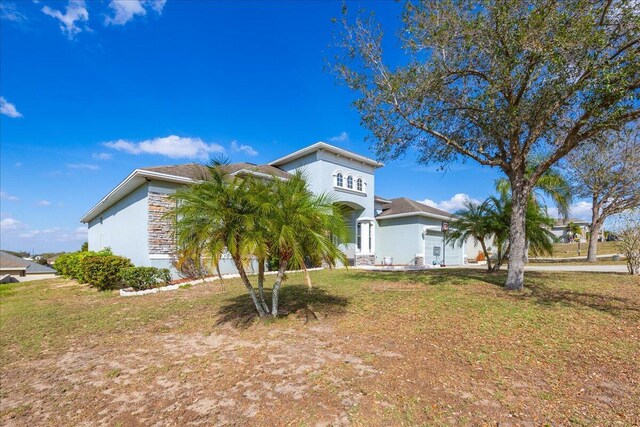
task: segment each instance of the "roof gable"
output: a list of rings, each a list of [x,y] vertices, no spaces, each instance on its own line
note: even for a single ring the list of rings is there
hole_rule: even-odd
[[[391,203],[384,205],[384,210],[375,217],[378,218],[387,218],[399,216],[405,216],[418,215],[429,216],[437,218],[444,218],[448,219],[454,217],[451,213],[438,209],[416,201],[403,197],[399,198],[395,198],[390,200]]]

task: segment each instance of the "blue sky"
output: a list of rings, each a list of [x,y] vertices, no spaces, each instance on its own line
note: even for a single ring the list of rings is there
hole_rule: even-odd
[[[326,71],[325,62],[332,54],[332,42],[336,26],[331,19],[340,16],[341,2],[221,2],[160,0],[50,1],[1,1],[0,39],[0,124],[2,249],[35,251],[74,250],[87,238],[79,217],[137,167],[203,161],[223,153],[233,161],[266,162],[320,140],[373,157],[371,149],[363,140],[367,133],[351,103],[355,96]],[[491,191],[498,172],[469,163],[453,165],[446,173],[416,164],[413,152],[386,165],[376,175],[376,193],[388,198],[404,196],[454,210],[466,196],[483,200]],[[379,18],[391,33],[398,22],[399,3],[374,3]]]

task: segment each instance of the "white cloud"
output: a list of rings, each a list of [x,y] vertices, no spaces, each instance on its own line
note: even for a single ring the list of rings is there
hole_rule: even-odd
[[[160,15],[167,0],[111,0],[109,7],[114,11],[114,15],[106,18],[105,20],[105,24],[110,25],[123,25],[133,19],[138,15],[143,16],[147,14],[147,7],[153,10]]]
[[[113,155],[109,153],[106,153],[103,152],[99,153],[94,153],[92,154],[92,158],[99,160],[108,160],[112,159]]]
[[[592,203],[584,201],[581,201],[571,205],[569,209],[569,217],[573,218],[580,219],[590,220],[592,215],[591,208],[592,210]],[[548,215],[554,218],[558,218],[559,216],[557,207],[548,207]]]
[[[18,118],[23,117],[21,113],[17,111],[17,110],[14,104],[8,102],[4,97],[0,97],[0,113],[12,118]]]
[[[38,206],[44,206],[44,207],[52,205],[51,204],[51,202],[47,200],[42,200],[38,202]]]
[[[0,199],[5,200],[13,201],[17,201],[20,199],[16,196],[14,196],[9,194],[4,191],[0,191]]]
[[[67,164],[67,167],[74,169],[94,170],[96,170],[100,169],[100,167],[96,165],[90,164],[85,164],[81,163],[83,164]]]
[[[10,217],[7,218],[3,219],[0,222],[0,230],[4,231],[11,230],[16,230],[24,226],[22,222]]]
[[[231,149],[235,152],[243,152],[248,155],[251,156],[255,156],[259,154],[252,146],[248,145],[243,145],[245,144],[239,145],[235,140],[231,142]]]
[[[15,4],[10,2],[2,2],[0,5],[0,18],[6,20],[14,22],[19,23],[26,21],[26,17],[23,13],[18,12]]]
[[[349,137],[347,132],[344,131],[339,134],[339,135],[329,138],[329,141],[335,143],[342,143],[347,142],[349,141]]]
[[[458,193],[449,199],[438,202],[428,199],[420,201],[425,204],[448,212],[452,213],[463,208],[465,203],[470,201],[470,202],[478,204],[482,202],[478,200],[473,198],[468,195],[463,193]]]
[[[142,141],[137,143],[124,140],[103,143],[105,146],[120,151],[135,155],[146,154],[162,155],[174,159],[181,158],[200,159],[207,160],[212,153],[222,153],[226,150],[221,146],[217,144],[207,144],[199,138],[180,137],[175,135]]]
[[[42,11],[43,13],[60,21],[60,29],[71,39],[84,30],[75,24],[78,23],[89,20],[89,14],[84,0],[69,0],[65,14],[58,10],[52,9],[48,6],[43,6]]]

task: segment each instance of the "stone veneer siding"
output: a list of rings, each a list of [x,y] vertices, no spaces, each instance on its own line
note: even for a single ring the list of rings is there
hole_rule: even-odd
[[[362,255],[356,254],[355,261],[355,265],[358,266],[371,266],[375,265],[375,255]]]
[[[165,214],[171,210],[174,206],[174,202],[169,199],[169,195],[161,193],[148,192],[148,236],[149,254],[160,254],[171,255],[174,251],[174,233],[171,218],[165,217]]]

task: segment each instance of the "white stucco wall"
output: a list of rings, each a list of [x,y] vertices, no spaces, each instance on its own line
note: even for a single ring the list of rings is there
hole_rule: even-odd
[[[89,222],[88,227],[88,238],[89,250],[96,251],[109,247],[115,254],[129,258],[136,265],[144,266],[149,265],[148,240],[147,224],[148,220],[148,211],[147,198],[148,184],[145,183]]]

